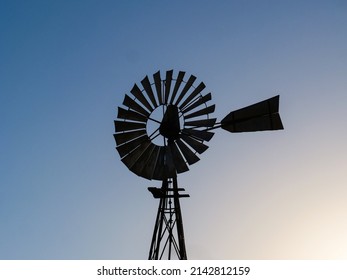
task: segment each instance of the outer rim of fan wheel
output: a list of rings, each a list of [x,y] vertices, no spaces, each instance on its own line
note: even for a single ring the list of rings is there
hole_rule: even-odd
[[[171,151],[173,164],[177,173],[181,173],[189,170],[188,166],[193,164],[200,159],[196,155],[201,154],[209,147],[203,143],[210,141],[213,135],[213,132],[204,132],[204,128],[213,127],[216,119],[210,118],[210,114],[214,112],[215,105],[207,105],[211,98],[211,93],[203,95],[203,91],[205,86],[201,81],[197,87],[193,86],[196,77],[192,75],[188,75],[188,80],[184,81],[183,79],[185,72],[179,71],[176,78],[172,78],[173,69],[166,72],[166,79],[161,79],[159,71],[153,75],[155,81],[151,83],[147,75],[141,82],[142,88],[138,87],[136,83],[130,92],[133,96],[131,102],[137,103],[139,111],[134,111],[140,114],[144,119],[138,123],[146,123],[143,129],[147,132],[140,137],[130,137],[123,143],[119,144],[116,139],[120,134],[125,133],[125,129],[116,131],[115,138],[117,143],[116,147],[123,161],[129,169],[138,175],[150,179],[156,179],[161,180],[158,171],[153,173],[157,174],[155,178],[143,174],[142,169],[135,165],[144,164],[146,159],[141,157],[149,147],[158,153],[155,164],[158,165],[158,158],[162,156],[158,154],[164,150],[171,149],[177,150],[175,152]],[[152,118],[155,111],[162,107],[164,112],[166,107],[172,104],[178,107],[180,122],[180,130],[178,139],[174,141],[174,147],[168,147],[168,138],[159,133],[156,137],[159,137],[164,140],[162,145],[158,144],[151,139],[147,127]],[[141,138],[145,141],[146,136],[150,142],[145,146],[134,146],[134,150],[139,149],[138,155],[131,157],[135,152],[129,148],[127,152],[120,151],[128,143]],[[117,122],[125,126],[130,124],[134,120],[127,118],[120,118],[118,115]],[[178,158],[183,158],[186,166],[181,165],[177,169],[175,165]],[[129,106],[129,98],[127,106],[123,100],[123,106],[129,111],[133,113],[134,108]],[[160,127],[162,119],[156,121]],[[199,125],[199,122],[207,124],[207,122],[211,125]],[[169,73],[171,77],[167,86]],[[118,110],[125,110],[119,106]],[[165,91],[168,86],[168,92]],[[126,95],[125,99],[130,97]]]

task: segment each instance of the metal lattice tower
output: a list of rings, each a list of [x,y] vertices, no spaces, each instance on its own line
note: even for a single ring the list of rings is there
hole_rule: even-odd
[[[179,191],[186,191],[182,188],[178,188],[177,183],[177,178],[175,177],[162,181],[162,188],[148,188],[155,198],[160,199],[151,245],[148,259],[155,260],[162,259],[166,255],[169,260],[173,258],[173,254],[179,259],[183,260],[187,258],[184,235],[182,215],[180,205],[180,198],[190,196],[187,194],[180,194]]]

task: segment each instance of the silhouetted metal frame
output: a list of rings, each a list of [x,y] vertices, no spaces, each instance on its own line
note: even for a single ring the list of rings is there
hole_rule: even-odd
[[[233,133],[284,129],[279,113],[279,95],[231,112],[219,122],[208,116],[215,111],[215,105],[206,105],[211,99],[211,93],[204,94],[205,83],[200,82],[196,88],[193,84],[197,77],[190,75],[187,81],[184,81],[185,72],[179,71],[178,76],[173,78],[173,70],[168,70],[166,74],[166,79],[161,79],[159,71],[153,75],[154,83],[152,83],[147,75],[141,82],[143,91],[135,84],[130,91],[135,99],[125,95],[123,104],[126,108],[118,107],[118,119],[115,123],[115,139],[122,162],[133,172],[139,176],[149,179],[162,180],[162,188],[149,188],[155,198],[160,198],[148,259],[162,259],[166,252],[169,260],[171,259],[174,251],[180,260],[187,259],[180,202],[180,198],[190,196],[186,194],[179,194],[183,189],[178,187],[177,174],[188,171],[188,166],[196,163],[200,158],[196,155],[203,153],[208,147],[205,143],[211,140],[214,133],[210,131],[220,128]],[[173,119],[164,113],[168,106],[174,106],[179,112],[179,118],[183,118],[183,129],[173,134],[169,131],[178,127],[171,124]],[[162,105],[165,124],[151,117],[152,111]],[[146,127],[148,119],[162,125],[150,135],[147,135]],[[160,135],[164,136],[162,146],[156,146],[152,140]]]

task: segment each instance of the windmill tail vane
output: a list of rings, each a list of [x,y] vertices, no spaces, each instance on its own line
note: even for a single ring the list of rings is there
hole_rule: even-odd
[[[279,113],[279,95],[252,105],[231,112],[218,123],[210,116],[215,110],[215,105],[207,104],[212,100],[211,92],[204,93],[206,85],[201,81],[196,87],[194,84],[197,78],[193,75],[187,77],[185,71],[179,71],[175,79],[173,75],[173,70],[168,70],[162,80],[160,71],[155,73],[152,80],[147,76],[141,81],[142,89],[135,83],[130,91],[131,95],[125,94],[122,107],[118,107],[117,120],[114,121],[115,127],[115,132],[114,136],[117,150],[123,163],[134,173],[139,176],[151,180],[157,180],[163,182],[160,188],[152,187],[148,188],[154,198],[159,199],[159,203],[149,255],[148,259],[187,259],[180,202],[181,198],[189,197],[189,194],[180,194],[184,189],[178,187],[177,174],[189,171],[189,166],[200,160],[199,156],[208,149],[207,144],[215,134],[210,131],[219,128],[234,133],[284,129]]]

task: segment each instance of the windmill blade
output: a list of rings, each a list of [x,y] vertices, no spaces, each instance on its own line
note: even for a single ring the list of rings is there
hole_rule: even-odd
[[[143,177],[149,179],[153,179],[153,175],[155,167],[157,161],[160,148],[159,146],[155,145],[153,145],[153,149],[141,173]]]
[[[177,173],[182,173],[188,171],[189,169],[182,155],[178,149],[174,141],[173,140],[170,144],[169,142],[169,148],[171,152],[173,159],[174,163]]]
[[[138,146],[145,142],[149,141],[149,139],[147,135],[145,135],[132,140],[127,142],[121,145],[116,147],[121,157],[121,158],[132,151],[133,150]]]
[[[213,127],[215,125],[216,119],[217,118],[211,118],[209,119],[204,119],[200,120],[190,121],[184,123],[184,126],[201,127]]]
[[[117,145],[120,145],[133,139],[141,136],[146,135],[146,130],[144,129],[142,130],[135,130],[133,131],[120,133],[114,134],[114,137]]]
[[[140,114],[134,111],[130,110],[126,110],[120,107],[118,107],[118,113],[117,118],[122,119],[129,120],[133,120],[141,122],[146,122],[148,118],[147,117]]]
[[[168,176],[168,178],[171,178],[177,174],[175,165],[172,153],[171,154],[171,149],[167,146],[164,147],[165,151],[165,169],[164,171],[166,176]]]
[[[145,141],[135,149],[133,150],[122,158],[121,160],[132,172],[132,167],[137,161],[139,157],[143,154],[146,149],[152,145],[154,145],[149,141]]]
[[[167,104],[168,104],[168,100],[170,93],[171,84],[172,80],[173,70],[170,70],[166,72],[165,88],[165,92],[164,103]]]
[[[140,176],[145,178],[150,179],[150,176],[146,177],[146,172],[143,171],[145,170],[149,160],[152,153],[155,148],[155,146],[152,142],[151,144],[147,146],[147,147],[136,160],[130,169],[135,173]]]
[[[208,141],[213,137],[214,133],[212,132],[207,131],[203,131],[192,129],[190,129],[184,128],[182,131],[183,134],[190,136],[192,136],[201,140]]]
[[[151,114],[147,111],[131,98],[127,95],[125,93],[125,97],[123,101],[123,105],[128,107],[133,110],[145,116],[149,117],[150,115]]]
[[[141,82],[142,85],[152,103],[154,107],[154,108],[158,106],[156,101],[154,95],[148,76],[146,76]]]
[[[197,157],[195,153],[190,150],[187,145],[182,142],[181,140],[177,140],[176,143],[178,146],[183,155],[188,163],[189,164],[191,165],[199,161],[199,157]]]
[[[278,112],[279,108],[279,95],[271,98],[229,113],[221,122],[221,127],[226,130],[230,132],[249,132],[254,131],[275,130],[284,129]]]
[[[204,104],[205,103],[210,100],[211,100],[211,93],[208,93],[208,94],[199,98],[189,106],[187,107],[183,107],[181,110],[183,114],[184,114],[199,106],[200,105]]]
[[[133,87],[130,91],[136,98],[137,99],[151,112],[153,111],[153,109],[152,107],[142,93],[142,92],[139,87],[138,87],[135,83]]]
[[[201,154],[207,150],[208,148],[208,146],[197,140],[196,139],[186,135],[182,134],[181,136],[182,140],[183,140],[191,147],[200,154]]]
[[[157,159],[154,170],[152,179],[158,180],[162,180],[176,176],[176,172],[173,163],[172,156],[170,152],[168,152],[168,147],[164,146],[160,148],[159,153]]]
[[[184,117],[186,119],[197,117],[202,115],[206,115],[214,112],[215,108],[215,105],[210,105],[212,106],[209,106],[203,109],[197,111],[193,113],[189,114]]]
[[[153,174],[153,179],[160,180],[162,179],[164,175],[163,173],[164,173],[165,155],[165,151],[164,147],[159,147],[159,150],[157,158],[155,164],[155,166]]]
[[[183,103],[179,106],[181,110],[183,108],[192,100],[206,87],[204,83],[202,81],[193,91],[183,102]]]
[[[173,91],[170,101],[170,105],[171,103],[172,105],[175,98],[179,88],[183,80],[185,73],[184,71],[179,71],[178,77],[177,77],[175,85]]]
[[[114,121],[115,126],[115,130],[116,132],[127,131],[141,129],[146,129],[146,123],[131,122],[125,121]]]
[[[188,80],[181,92],[177,99],[175,103],[175,105],[178,105],[182,99],[188,91],[192,86],[194,82],[196,79],[197,78],[193,75],[191,75]]]
[[[163,104],[162,95],[162,86],[160,74],[160,71],[156,72],[153,76],[155,84],[157,94],[159,105],[162,105]]]

